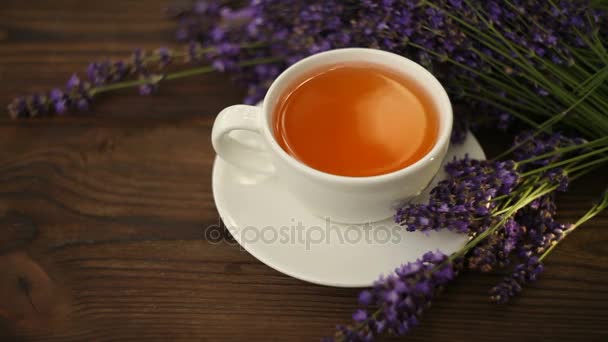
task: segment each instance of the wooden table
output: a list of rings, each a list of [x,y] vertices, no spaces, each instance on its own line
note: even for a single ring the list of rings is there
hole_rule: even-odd
[[[113,94],[98,102],[91,113],[78,116],[13,121],[3,114],[0,124],[0,340],[97,341],[122,340],[309,340],[332,334],[335,324],[348,322],[356,304],[357,290],[316,286],[279,274],[233,244],[205,241],[203,229],[220,221],[211,194],[211,169],[214,157],[209,138],[214,115],[223,107],[239,102],[243,95],[220,73],[163,85],[159,95],[147,98],[138,97],[134,90]],[[414,341],[591,341],[608,340],[608,216],[604,213],[567,239],[547,261],[545,275],[510,306],[496,306],[487,302],[487,290],[500,280],[500,275],[463,274],[424,316],[423,325],[407,338]],[[142,1],[85,1],[71,0],[37,1],[3,0],[0,5],[0,103],[6,104],[15,96],[64,84],[71,73],[84,71],[88,62],[106,57],[126,58],[135,47],[153,48],[173,42],[174,23],[164,19],[162,9],[168,0]],[[606,168],[578,182],[571,191],[559,197],[561,220],[572,221],[582,214],[607,181]],[[490,155],[502,149],[508,139],[496,139],[496,131],[479,135]]]

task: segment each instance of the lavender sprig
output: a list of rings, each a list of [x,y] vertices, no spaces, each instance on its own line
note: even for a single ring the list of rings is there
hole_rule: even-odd
[[[489,235],[487,239],[472,248],[466,262],[467,269],[488,272],[508,265],[513,254],[528,258],[533,254],[541,254],[551,241],[560,235],[567,227],[554,221],[555,207],[553,193],[537,198],[529,205],[509,216],[505,216],[511,209],[511,204],[529,191],[543,185],[559,191],[565,191],[572,176],[576,177],[576,171],[584,168],[582,163],[599,163],[608,161],[608,157],[593,159],[596,155],[608,151],[608,140],[604,138],[589,142],[579,139],[570,139],[559,133],[551,134],[540,134],[522,145],[521,140],[530,134],[526,133],[515,139],[516,148],[514,154],[515,161],[479,161],[466,158],[446,164],[448,178],[440,183],[432,190],[428,203],[407,205],[397,211],[395,221],[410,231],[424,231],[446,229],[457,232],[474,235],[485,231],[502,221],[501,228]]]
[[[497,204],[491,199],[501,195],[509,194],[519,182],[519,174],[515,168],[516,164],[512,161],[500,162],[472,160],[467,157],[447,164],[445,168],[449,176],[446,180],[440,182],[432,191],[428,204],[409,205],[398,210],[395,216],[395,221],[401,224],[409,231],[419,230],[424,231],[436,229],[446,229],[462,233],[484,231],[491,222],[480,218],[487,217]]]
[[[402,335],[417,325],[423,310],[430,305],[430,301],[441,288],[454,278],[457,272],[457,265],[444,254],[438,251],[425,253],[421,258],[413,262],[403,265],[396,269],[395,273],[380,279],[376,282],[371,290],[366,290],[360,293],[359,302],[364,307],[376,306],[380,308],[371,312],[366,309],[359,309],[352,316],[357,325],[356,329],[349,328],[344,326],[338,326],[337,339],[348,340],[357,340],[365,341],[373,339],[374,335],[386,332]]]
[[[360,304],[364,306],[373,304],[377,307],[375,311],[359,310],[352,316],[356,323],[349,327],[339,326],[334,338],[338,341],[368,341],[386,330],[399,335],[407,333],[418,321],[424,307],[428,305],[438,290],[454,278],[461,266],[462,260],[470,251],[504,226],[507,220],[522,208],[527,206],[535,200],[555,190],[556,185],[542,184],[535,188],[530,188],[508,207],[508,211],[492,225],[485,230],[476,234],[463,248],[448,257],[439,252],[425,254],[422,259],[398,268],[395,274],[379,280],[371,291],[365,290],[360,295]],[[416,302],[411,298],[425,298]],[[430,263],[431,255],[435,261]]]
[[[87,80],[82,80],[77,74],[73,74],[68,81],[64,89],[56,88],[44,94],[35,94],[16,98],[8,107],[9,115],[14,119],[56,114],[62,115],[72,111],[87,111],[94,99],[100,94],[125,88],[138,87],[140,95],[147,96],[156,92],[161,81],[172,80],[217,71],[237,70],[242,68],[277,62],[281,57],[270,57],[239,61],[233,58],[243,49],[255,49],[262,44],[221,44],[217,46],[204,48],[200,43],[192,42],[182,52],[162,47],[150,53],[140,49],[136,49],[129,60],[94,62],[87,67]],[[168,68],[173,65],[186,66],[184,70],[172,72],[168,72]],[[208,60],[209,64],[205,65]]]
[[[521,292],[524,285],[535,281],[544,270],[542,262],[566,236],[573,232],[573,231],[608,207],[608,189],[604,191],[600,201],[587,211],[576,223],[569,225],[554,225],[553,229],[546,235],[544,246],[540,251],[539,256],[529,256],[525,263],[520,264],[516,266],[512,274],[504,279],[500,284],[490,290],[490,299],[495,302],[500,304],[504,304]]]
[[[514,214],[531,205],[535,206],[535,202],[556,190],[557,185],[542,184],[535,189],[528,188],[524,195],[510,205],[507,213],[498,221],[486,230],[477,234],[460,250],[448,256],[438,252],[428,252],[420,259],[397,268],[394,274],[379,279],[371,290],[363,290],[359,296],[359,304],[364,307],[353,314],[354,323],[350,326],[338,326],[334,337],[326,340],[347,341],[372,341],[377,335],[388,332],[399,335],[405,334],[418,324],[422,313],[429,306],[430,302],[442,288],[454,278],[463,267],[462,260],[470,251],[488,238],[508,225]],[[542,261],[567,234],[608,207],[608,189],[604,194],[602,200],[573,225],[552,241],[549,247],[539,256],[531,256],[515,267],[511,275],[490,291],[491,299],[498,303],[505,303],[520,292],[525,284],[535,281],[543,270]]]
[[[543,270],[542,261],[566,235],[608,206],[608,192],[604,194],[604,199],[574,225],[560,224],[554,220],[556,209],[554,199],[556,191],[563,187],[563,179],[556,179],[553,171],[560,169],[564,177],[574,179],[583,175],[574,171],[579,163],[592,158],[597,150],[589,147],[608,146],[608,139],[599,139],[589,142],[578,139],[571,139],[558,133],[550,135],[541,133],[521,144],[522,139],[529,133],[516,139],[515,160],[504,162],[493,161],[455,160],[447,165],[448,179],[438,184],[431,194],[429,203],[405,206],[398,211],[395,219],[409,230],[449,229],[470,235],[470,240],[463,248],[449,256],[438,253],[428,253],[416,262],[407,264],[397,269],[394,274],[381,278],[371,290],[365,290],[360,294],[359,302],[364,308],[357,310],[353,316],[354,324],[348,327],[339,326],[334,338],[343,341],[368,341],[384,331],[399,335],[407,333],[419,320],[423,310],[438,291],[462,269],[476,270],[486,272],[509,266],[512,260],[519,260],[504,280],[490,291],[490,300],[499,303],[505,303],[520,292],[525,285],[536,280]],[[455,216],[466,223],[461,226],[453,224]],[[545,169],[542,173],[530,174],[530,171]],[[429,262],[432,255],[437,262]],[[603,162],[608,162],[608,157],[603,157]],[[434,284],[433,279],[442,280]]]
[[[538,257],[533,256],[524,263],[517,265],[511,275],[507,277],[498,285],[490,291],[490,299],[495,302],[501,304],[507,303],[509,299],[515,296],[521,292],[524,285],[535,281],[543,270],[543,266],[540,262]]]

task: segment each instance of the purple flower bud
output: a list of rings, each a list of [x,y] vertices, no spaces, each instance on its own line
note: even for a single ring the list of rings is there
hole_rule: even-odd
[[[112,80],[113,82],[117,82],[123,80],[127,75],[128,71],[124,61],[116,61],[113,66],[114,71],[113,74]]]
[[[171,51],[166,47],[162,47],[157,50],[158,57],[159,55],[160,63],[161,67],[165,67],[170,64],[171,60]]]
[[[450,5],[457,9],[462,9],[463,5],[463,0],[450,0],[448,1]]]
[[[76,102],[76,106],[78,110],[83,111],[88,111],[89,107],[89,103],[87,99],[83,98],[81,98]]]
[[[60,89],[56,88],[55,88],[50,91],[49,96],[52,101],[56,101],[63,100],[64,96],[64,94]]]
[[[217,59],[211,63],[214,69],[220,72],[232,71],[236,70],[237,66],[235,62],[230,60]]]
[[[143,84],[139,86],[139,94],[143,96],[148,96],[154,93],[155,89],[154,85],[150,84]]]
[[[380,311],[370,316],[366,310],[360,309],[353,314],[353,320],[359,326],[363,324],[364,329],[354,330],[344,327],[338,327],[340,334],[348,339],[352,337],[355,340],[368,339],[388,329],[396,333],[404,334],[419,323],[417,316],[421,314],[423,309],[428,306],[438,287],[445,284],[454,277],[454,264],[447,263],[447,256],[440,252],[426,252],[418,261],[405,264],[399,267],[394,274],[381,278],[375,282],[372,289],[361,292],[359,296],[359,301],[363,306],[372,303],[372,298],[376,298]],[[436,268],[441,264],[440,270]]]
[[[224,37],[226,33],[224,29],[220,27],[216,27],[211,30],[211,34],[210,36],[213,42],[220,42]]]
[[[58,101],[54,101],[53,105],[56,113],[61,115],[66,113],[67,111],[67,104],[65,100],[56,100]]]
[[[431,263],[436,264],[443,262],[446,258],[444,254],[439,251],[429,251],[424,254],[422,258],[423,261]]]
[[[408,263],[401,266],[395,270],[396,274],[401,278],[407,278],[416,274],[422,269],[422,264],[420,263]]]
[[[419,217],[418,220],[420,225],[423,226],[428,226],[430,222],[430,220],[426,217]]]
[[[227,55],[237,55],[240,51],[240,46],[236,44],[230,43],[224,43],[216,45],[216,49],[218,54],[226,56]],[[268,67],[267,65],[261,64],[262,65],[258,65],[255,67]]]
[[[497,303],[502,304],[506,303],[513,297],[521,292],[523,286],[530,282],[534,282],[543,270],[543,265],[539,262],[537,257],[530,257],[525,263],[517,265],[511,275],[507,277],[498,285],[491,289],[490,294],[491,300]]]
[[[392,303],[396,303],[399,299],[399,295],[397,291],[392,290],[392,291],[389,292],[385,294],[385,301]]]
[[[366,320],[368,316],[366,311],[362,309],[358,309],[352,316],[353,320],[359,323],[363,322]]]
[[[438,284],[445,284],[454,279],[455,275],[453,268],[449,266],[446,266],[435,272],[434,277]]]
[[[359,304],[365,306],[371,304],[372,298],[372,294],[371,292],[367,290],[363,290],[359,295]]]
[[[69,79],[66,85],[66,88],[68,92],[70,92],[76,90],[80,85],[80,80],[77,75],[77,74],[74,73]]]
[[[94,63],[90,63],[87,67],[87,76],[90,82],[94,84],[97,84],[96,79],[97,81],[97,63],[93,62]]]
[[[426,297],[429,297],[433,295],[434,289],[431,283],[427,282],[420,282],[415,285],[415,293],[422,295]]]

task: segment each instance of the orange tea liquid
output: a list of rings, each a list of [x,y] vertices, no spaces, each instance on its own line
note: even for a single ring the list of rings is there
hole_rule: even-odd
[[[274,136],[285,151],[303,163],[317,170],[336,175],[357,177],[381,175],[401,169],[416,162],[432,149],[438,136],[438,116],[428,94],[424,93],[420,86],[405,78],[376,66],[347,64],[338,66],[313,74],[294,85],[283,95],[273,115]]]

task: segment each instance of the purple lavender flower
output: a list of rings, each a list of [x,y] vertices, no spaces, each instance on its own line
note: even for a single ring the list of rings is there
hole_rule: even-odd
[[[502,222],[502,226],[495,230],[469,251],[466,265],[468,269],[486,272],[508,265],[513,257],[528,259],[545,251],[548,246],[562,238],[569,226],[558,223],[553,219],[556,211],[554,192],[536,199],[510,217],[495,214],[495,209],[503,202],[494,200],[501,195],[516,201],[518,197],[513,192],[520,184],[520,170],[530,171],[570,157],[581,151],[577,150],[567,153],[555,153],[557,149],[583,143],[583,139],[572,139],[558,133],[550,135],[542,134],[535,136],[526,133],[515,139],[516,147],[514,154],[520,165],[513,161],[474,161],[467,158],[446,164],[448,179],[441,182],[433,189],[428,203],[405,206],[397,211],[394,219],[409,231],[427,231],[433,229],[447,229],[458,232],[476,235]],[[560,168],[551,168],[538,175],[535,181],[547,184],[556,184],[558,190],[564,191],[569,181],[566,172]],[[527,162],[528,159],[545,153],[554,153],[546,157]]]
[[[474,160],[467,157],[461,160],[455,160],[447,164],[445,168],[449,178],[440,182],[431,192],[429,202],[424,204],[408,205],[398,210],[395,216],[395,221],[405,227],[409,231],[422,231],[446,229],[462,233],[479,232],[485,230],[492,221],[491,213],[496,204],[493,200],[497,196],[509,194],[519,182],[519,175],[514,163],[510,161],[484,161]]]
[[[567,172],[561,168],[555,168],[548,171],[547,170],[546,176],[551,182],[558,185],[557,190],[563,192],[567,190],[569,183]]]
[[[511,275],[507,277],[498,285],[490,290],[490,299],[495,302],[501,304],[507,303],[510,299],[520,293],[524,285],[536,281],[538,277],[543,271],[543,266],[537,257],[531,257],[524,263],[517,265]]]
[[[211,64],[215,70],[222,72],[228,71],[233,72],[239,70],[238,64],[239,58],[239,53],[241,50],[239,45],[230,43],[224,43],[217,45],[214,49],[209,51],[206,55],[207,59],[211,61]]]
[[[438,251],[425,253],[422,257],[414,262],[403,265],[396,269],[395,273],[377,280],[372,289],[362,291],[359,297],[360,304],[365,307],[371,306],[378,309],[359,309],[353,314],[354,326],[350,327],[339,326],[335,337],[343,340],[356,341],[371,341],[375,335],[388,331],[400,335],[408,333],[412,328],[418,325],[419,317],[439,290],[453,279],[457,273],[457,267],[453,262],[449,261],[447,256]]]
[[[139,94],[143,96],[148,96],[154,94],[158,89],[158,84],[162,79],[162,75],[141,74],[139,78],[147,82],[139,86]]]
[[[570,138],[558,132],[551,134],[541,133],[536,135],[530,131],[526,131],[516,136],[514,140],[514,143],[517,147],[514,153],[514,161],[521,161],[551,152],[553,152],[560,148],[570,146],[581,144],[586,142],[585,140],[577,138]],[[555,155],[526,164],[523,169],[525,171],[540,166],[545,166],[564,157],[562,154],[553,154]]]
[[[77,107],[79,111],[87,111],[89,108],[89,100],[88,100],[85,98],[81,98],[76,101],[76,107]]]
[[[509,263],[508,254],[504,252],[506,250],[505,246],[506,242],[503,231],[497,231],[485,240],[474,247],[472,251],[469,253],[466,265],[468,269],[484,272],[488,272],[492,271],[497,267],[503,267]]]
[[[72,74],[72,76],[71,76],[66,84],[66,89],[68,92],[72,92],[78,89],[81,83],[79,77],[78,78],[77,74]]]
[[[86,70],[87,80],[83,80],[76,74],[72,74],[66,83],[65,90],[56,88],[45,94],[34,94],[30,96],[16,98],[8,107],[11,118],[21,118],[52,114],[64,114],[70,111],[87,111],[92,104],[94,95],[106,86],[123,81],[129,77],[133,78],[138,77],[146,82],[139,86],[139,94],[144,95],[150,95],[156,92],[159,83],[163,78],[162,73],[173,61],[173,51],[162,46],[151,55],[140,49],[135,50],[130,61],[111,61],[93,62],[89,64]],[[202,49],[198,43],[193,45],[195,54],[193,61],[198,61],[202,59]],[[238,48],[224,46],[223,49],[235,54],[238,52]]]
[[[105,83],[107,75],[107,65],[104,63],[98,63],[94,62],[89,64],[87,68],[87,75],[90,82],[94,85],[101,85]]]
[[[50,100],[53,104],[55,112],[59,114],[63,114],[67,111],[67,107],[66,96],[60,89],[54,88],[56,89],[51,90],[50,95]]]
[[[516,213],[515,219],[525,232],[526,248],[533,249],[535,252],[537,247],[544,245],[544,236],[552,225],[554,224],[554,216],[556,212],[555,195],[552,193],[537,199],[528,206],[523,208]],[[520,255],[523,257],[530,257],[527,253]]]
[[[121,81],[127,77],[130,71],[130,66],[128,65],[123,61],[117,61],[113,63],[112,70],[110,73],[110,80],[112,83]]]
[[[505,238],[503,246],[503,254],[508,255],[516,249],[523,235],[523,230],[519,224],[513,219],[508,219],[504,226],[504,232]]]
[[[542,133],[535,136],[530,132],[525,132],[515,137],[515,142],[516,148],[513,154],[516,161],[521,161],[525,162],[521,166],[521,171],[527,171],[539,167],[549,165],[557,161],[573,157],[581,154],[589,150],[582,148],[566,153],[554,153],[543,158],[528,162],[525,160],[553,152],[558,152],[560,148],[569,147],[586,143],[586,140],[579,138],[570,138],[558,132],[551,134]],[[569,182],[568,175],[566,171],[560,168],[555,168],[545,171],[542,176],[549,180],[552,183],[558,185],[557,190],[562,192],[567,190]]]

